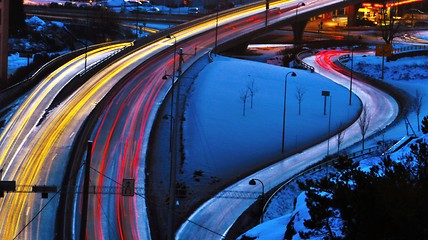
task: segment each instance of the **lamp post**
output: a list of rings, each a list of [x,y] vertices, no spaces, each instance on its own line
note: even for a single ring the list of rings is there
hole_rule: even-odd
[[[353,48],[353,46],[349,47],[351,48],[351,65],[350,80],[350,91],[349,104],[351,107],[352,103],[352,91],[353,75],[353,51],[354,53]]]
[[[136,28],[135,26],[136,30],[135,28],[136,34],[136,39],[140,38],[139,37],[139,26],[138,22],[139,18],[139,7],[137,4],[136,11]],[[140,3],[139,1],[138,3]]]
[[[287,83],[287,79],[289,74],[294,77],[298,75],[294,72],[288,72],[285,76],[284,93],[284,100],[283,117],[283,121],[282,138],[282,153],[284,153],[284,149],[285,135],[285,128],[286,110],[286,103]]]
[[[332,106],[332,97],[330,94],[330,101],[329,112],[328,127],[328,135],[327,150],[327,157],[329,154],[329,149],[330,145],[329,142],[330,138],[331,126],[331,122]]]
[[[263,213],[264,199],[264,195],[265,193],[264,188],[264,184],[260,179],[254,178],[249,181],[249,185],[256,185],[256,181],[260,182],[262,186],[262,191],[261,198],[262,202],[261,207],[260,219],[260,223],[264,222],[263,221]]]
[[[265,2],[266,6],[266,13],[265,11],[266,18],[265,25],[267,28],[268,16],[269,4],[269,0],[266,0],[266,4]]]
[[[217,0],[216,9],[217,10],[216,13],[216,21],[215,36],[215,46],[214,51],[216,57],[217,55],[217,46],[218,42],[217,44],[218,38],[218,25],[219,9],[219,0]]]
[[[298,11],[299,7],[304,6],[305,6],[305,3],[303,2],[299,2],[296,6],[296,21],[297,23],[297,19]]]
[[[173,63],[173,69],[171,79],[171,101],[170,120],[170,153],[172,149],[172,145],[173,121],[173,106],[174,100],[173,102],[174,96],[174,82],[175,78],[176,60],[176,38],[174,35],[170,35],[170,34],[166,36],[167,39],[171,39],[174,38],[174,44]],[[166,80],[168,76],[165,74],[163,78],[164,79]]]
[[[170,39],[174,38],[173,68],[171,82],[171,100],[170,123],[170,151],[171,155],[170,168],[170,176],[169,197],[169,201],[168,224],[168,239],[174,239],[174,209],[175,205],[176,175],[176,154],[175,133],[173,125],[173,120],[174,90],[174,86],[176,63],[176,47],[177,43],[175,35],[167,35],[166,38]],[[179,116],[175,116],[175,122]],[[166,79],[166,75],[162,78]],[[175,104],[178,105],[178,102]]]
[[[86,26],[87,28],[86,32],[87,34],[85,42],[86,42],[85,45],[85,58],[84,65],[85,73],[86,75],[87,67],[87,56],[88,48],[88,44],[89,30],[88,32],[89,26],[89,14],[88,9],[86,9],[86,14],[87,26]],[[92,8],[92,0],[89,1],[89,2]]]

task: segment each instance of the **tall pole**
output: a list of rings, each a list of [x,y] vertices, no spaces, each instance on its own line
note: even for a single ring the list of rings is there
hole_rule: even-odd
[[[296,58],[297,53],[298,41],[299,43],[298,35],[300,39],[300,34],[298,28],[299,28],[297,19],[298,11],[299,7],[301,6],[305,6],[305,3],[303,2],[299,2],[296,6],[296,13],[294,23],[294,27],[295,29],[293,30],[294,36],[294,58]]]
[[[171,110],[170,115],[171,113],[170,136],[170,151],[171,155],[170,168],[170,175],[169,198],[169,202],[168,223],[168,227],[167,240],[174,240],[174,222],[175,200],[176,178],[176,148],[175,139],[176,135],[175,132],[176,128],[173,127],[173,121],[176,122],[179,115],[173,117],[173,110],[174,88],[175,71],[176,53],[177,49],[176,48],[176,37],[173,35],[168,35],[167,38],[174,38],[173,70],[171,84],[172,84],[171,89]],[[178,101],[175,106],[178,108]]]
[[[214,52],[216,57],[217,55],[218,35],[218,25],[219,9],[219,0],[217,0],[217,4],[215,5],[217,5],[216,10],[217,8],[216,15],[216,21],[215,36],[215,45]]]
[[[283,116],[282,133],[282,153],[284,153],[285,135],[285,129],[286,111],[286,103],[287,83],[287,79],[289,74],[292,74],[292,76],[297,76],[295,72],[288,72],[285,77],[284,92],[284,101]]]
[[[138,39],[139,35],[139,28],[138,24],[139,16],[139,7],[137,4],[136,19],[136,39]]]
[[[87,24],[86,28],[87,26],[86,33],[87,35],[85,39],[85,54],[84,67],[85,73],[86,75],[87,65],[87,59],[88,45],[89,29],[89,16],[88,9],[86,9],[86,16]],[[92,1],[91,2],[92,4]]]
[[[256,185],[256,181],[260,182],[262,187],[262,191],[261,198],[262,202],[261,206],[260,219],[260,223],[263,223],[264,219],[263,214],[264,216],[264,211],[263,213],[264,207],[265,192],[264,188],[265,190],[264,184],[260,179],[254,178],[249,181],[250,186],[251,185]]]
[[[350,91],[349,104],[351,107],[352,103],[352,91],[353,75],[353,52],[354,52],[353,50],[353,46],[351,46],[351,65],[350,80]]]
[[[267,28],[268,16],[269,4],[269,0],[266,0],[266,9],[265,13],[266,17],[265,25]]]
[[[297,20],[298,10],[300,6],[305,6],[305,3],[303,2],[299,2],[296,7],[296,17],[295,21],[297,24]]]
[[[87,152],[85,166],[84,180],[83,193],[82,214],[81,224],[80,229],[80,238],[81,240],[85,240],[86,239],[86,235],[87,215],[88,205],[89,185],[90,170],[91,158],[92,146],[93,142],[92,141],[88,141],[87,146]]]
[[[331,120],[332,104],[332,97],[330,94],[329,98],[330,97],[329,115],[328,124],[328,135],[327,150],[327,157],[329,154],[329,144],[330,138],[331,124]]]

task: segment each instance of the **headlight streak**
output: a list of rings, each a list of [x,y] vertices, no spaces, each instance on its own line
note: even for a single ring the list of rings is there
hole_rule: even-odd
[[[98,97],[98,99],[106,94],[106,89],[113,87],[116,82],[113,78],[119,78],[124,76],[127,71],[133,69],[147,58],[156,54],[164,48],[163,43],[167,41],[161,40],[154,44],[124,58],[119,61],[100,73],[96,78],[95,83],[85,85],[80,93],[73,95],[73,99],[67,102],[74,107],[59,110],[59,108],[55,110],[55,115],[51,114],[51,123],[58,123],[47,127],[41,127],[40,132],[45,129],[44,133],[35,134],[40,137],[39,142],[35,144],[32,152],[26,154],[27,160],[21,165],[25,170],[9,175],[17,176],[18,184],[23,183],[27,184],[36,182],[38,175],[43,164],[45,164],[45,159],[51,159],[47,154],[53,154],[54,144],[62,138],[61,135],[66,127],[78,113],[84,109],[85,104],[89,108],[93,108],[92,103],[99,100],[92,100]],[[19,198],[12,194],[3,200],[3,204],[7,205],[9,210],[14,209],[18,212],[18,217],[14,214],[10,212],[6,214],[2,210],[1,217],[3,221],[2,229],[7,229],[9,238],[13,238],[20,224],[20,218],[23,210],[26,197],[23,195]],[[211,21],[203,25],[196,27],[183,34],[175,33],[177,40],[184,39],[198,33],[212,29],[215,21]],[[249,9],[246,13],[234,14],[235,19],[247,16],[252,13]],[[8,155],[3,150],[0,159],[0,164],[4,164],[5,160]],[[5,133],[0,136],[2,146],[7,146],[6,149],[12,148],[12,144],[3,145],[3,140],[7,134]],[[27,99],[22,106],[31,108],[30,102],[33,96]],[[24,117],[24,121],[18,125],[22,126],[28,123],[29,119]],[[256,7],[251,11],[263,11],[263,7]],[[219,21],[221,24],[226,17],[220,17]],[[15,223],[16,227],[8,226]],[[4,216],[11,214],[12,218]],[[103,87],[104,91],[98,91]],[[13,119],[15,122],[18,117]],[[53,88],[52,85],[48,90]]]
[[[54,88],[56,82],[65,77],[71,70],[65,70],[66,68],[83,59],[85,55],[80,55],[67,63],[48,76],[45,80],[40,83],[24,102],[15,115],[11,119],[5,130],[1,135],[3,149],[0,161],[0,164],[6,164],[5,159],[9,152],[12,151],[11,146],[17,142],[18,137],[23,134],[25,139],[31,134],[37,135],[37,133],[24,133],[24,128],[28,123],[34,108],[44,100],[50,90]],[[9,194],[2,200],[2,209],[8,209],[8,211],[1,211],[0,218],[3,223],[0,227],[0,232],[3,239],[12,239],[21,225],[19,221],[23,212],[25,201],[27,198],[26,194]],[[31,160],[40,157],[44,157],[32,152],[25,154],[29,161],[21,161],[15,164],[17,166],[8,175],[17,182],[18,185],[28,185],[35,184],[35,174],[30,174],[30,170],[38,173],[43,160]],[[111,47],[107,47],[89,52],[89,56],[93,55],[97,53],[107,52],[124,47],[124,43]],[[16,126],[20,126],[16,132],[12,134],[5,134],[11,131]],[[5,173],[8,173],[13,161],[9,161]],[[19,144],[18,149],[22,148],[24,140]],[[39,151],[40,146],[35,146],[35,152]],[[12,154],[15,160],[18,151]],[[26,111],[30,111],[26,115],[22,116]],[[52,85],[51,79],[55,80]],[[42,141],[41,144],[47,143]],[[8,136],[7,140],[4,136]],[[29,145],[26,149],[30,149]],[[21,171],[17,172],[19,168]]]

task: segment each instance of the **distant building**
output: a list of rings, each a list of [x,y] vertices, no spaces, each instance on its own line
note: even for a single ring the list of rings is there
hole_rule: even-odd
[[[9,0],[0,0],[0,87],[3,87],[7,85],[8,59],[8,38],[9,16]]]

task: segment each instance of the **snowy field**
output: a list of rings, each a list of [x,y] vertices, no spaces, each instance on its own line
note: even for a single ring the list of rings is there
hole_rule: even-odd
[[[203,171],[205,176],[214,176],[222,181],[229,181],[235,178],[237,174],[244,174],[258,169],[327,138],[330,125],[330,132],[335,132],[339,127],[343,127],[351,122],[358,116],[361,105],[354,95],[356,105],[349,106],[349,90],[318,74],[305,70],[292,69],[245,60],[241,60],[219,56],[201,72],[196,80],[185,115],[184,145],[187,150],[183,176],[188,176],[187,182],[192,182],[190,178],[195,171]],[[285,141],[285,154],[281,150],[282,140],[285,78],[287,78],[287,97]],[[324,98],[321,91],[330,91],[334,99],[331,103],[331,117],[328,110],[324,116]],[[298,107],[298,93],[302,94],[300,115]],[[330,104],[327,97],[327,111]],[[297,76],[293,77],[291,72],[295,72]]]
[[[277,195],[265,213],[265,218],[266,222],[257,226],[244,235],[260,240],[263,239],[275,240],[283,239],[284,232],[290,219],[294,214],[299,213],[300,221],[296,221],[295,225],[296,231],[304,231],[303,220],[310,217],[306,207],[305,198],[305,194],[300,192],[295,182],[290,184],[288,188]],[[421,111],[421,117],[428,115],[428,104],[426,104],[428,96],[428,56],[404,58],[398,60],[385,63],[385,81],[405,91],[411,96],[415,96],[417,90],[423,97],[423,103]],[[374,53],[356,53],[354,56],[354,70],[359,72],[366,73],[373,77],[380,78],[381,74],[381,58],[374,56]],[[391,138],[397,140],[397,138],[405,136],[407,131],[403,120],[400,123],[388,130],[381,138]],[[416,114],[413,109],[408,117],[413,129],[417,130]],[[379,157],[366,159],[362,162],[362,166],[368,168],[374,163],[378,163]],[[394,154],[391,158],[396,159],[403,155],[402,151],[408,151],[405,149]],[[419,32],[417,38],[427,39],[428,33]],[[316,177],[320,175],[325,175],[325,170],[314,175],[307,176],[304,178]],[[297,196],[296,209],[292,209],[293,201]],[[345,64],[350,68],[350,61]],[[421,131],[416,133],[421,136]]]
[[[349,91],[342,87],[317,74],[302,70],[292,69],[254,62],[218,56],[213,63],[208,65],[199,75],[194,87],[186,114],[184,141],[187,149],[193,149],[185,152],[189,161],[185,162],[183,176],[192,177],[195,171],[203,171],[206,176],[215,176],[219,179],[235,178],[239,168],[257,169],[283,157],[281,150],[281,141],[283,114],[284,84],[287,77],[287,102],[286,141],[291,142],[286,149],[287,153],[319,141],[332,131],[354,119],[359,112],[360,104],[355,104],[351,107],[348,106]],[[385,80],[414,96],[417,89],[423,94],[425,100],[428,96],[428,87],[426,83],[428,75],[428,57],[416,57],[414,58],[405,58],[386,63]],[[284,227],[288,222],[286,216],[268,221],[247,233],[247,236],[256,236],[260,239],[282,239]],[[354,59],[354,70],[371,73],[379,79],[380,58],[366,53],[360,54],[356,53]],[[323,112],[323,98],[320,91],[330,90],[334,95],[331,118]],[[9,59],[9,68],[12,73],[18,66],[27,65],[27,58],[19,58],[19,55],[11,55]],[[405,126],[403,122],[397,125],[384,135],[395,139],[406,134]],[[305,210],[304,196],[300,195],[297,206],[303,214]],[[428,116],[428,103],[422,106],[421,116]],[[303,93],[300,115],[298,109],[298,92]],[[409,116],[411,123],[416,125],[414,111]],[[427,39],[427,33],[417,33],[418,38]],[[282,214],[285,215],[293,210],[288,209]],[[38,2],[53,2],[42,0],[34,0]],[[296,73],[296,77],[291,76],[292,71]],[[191,183],[193,179],[185,179]]]

